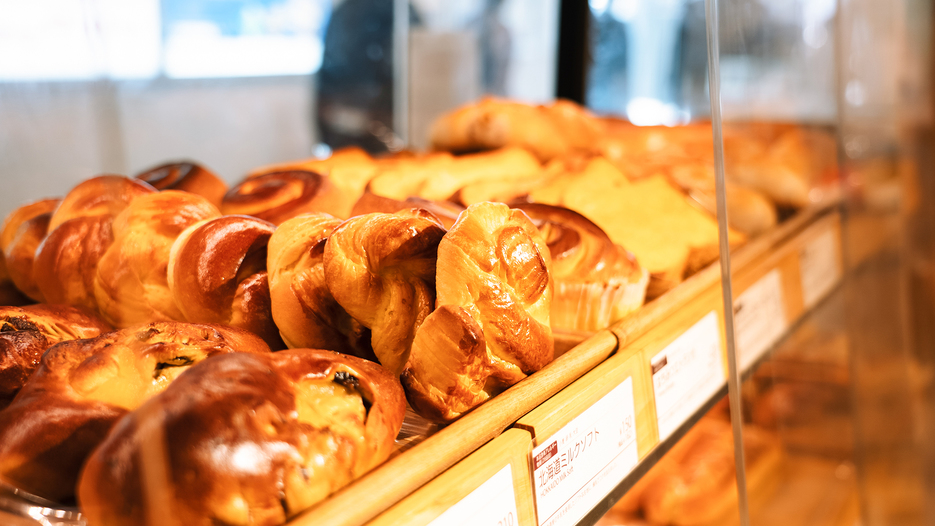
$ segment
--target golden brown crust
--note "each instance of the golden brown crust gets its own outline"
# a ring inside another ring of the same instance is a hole
[[[435,298],[434,289],[436,252],[445,230],[435,217],[419,208],[392,214],[375,213],[349,219],[334,229],[324,248],[324,267],[327,285],[337,302],[353,317],[372,331],[372,347],[381,364],[396,374],[400,373],[407,359],[415,331],[432,309]]]
[[[37,216],[53,212],[60,201],[59,199],[44,199],[20,207],[15,210],[6,217],[0,229],[0,250],[5,252],[14,239],[21,224]]]
[[[106,216],[115,217],[121,212],[137,197],[155,192],[153,187],[142,181],[115,175],[102,175],[82,182],[73,188],[62,200],[56,209],[50,221],[49,228],[50,232],[66,221],[76,217]]]
[[[166,524],[207,525],[224,524],[279,525],[388,458],[402,422],[406,402],[394,377],[375,364],[329,351],[297,349],[264,356],[236,354],[211,359],[195,367],[163,393],[121,420],[88,462],[82,474],[78,491],[80,506],[90,525],[136,525],[156,515]]]
[[[392,213],[413,208],[420,208],[431,213],[447,228],[451,227],[464,207],[449,201],[434,201],[418,197],[411,197],[401,200],[380,196],[369,191],[365,191],[355,204],[351,212],[351,217],[379,212],[384,213]]]
[[[497,391],[511,385],[544,366],[553,359],[554,345],[550,324],[550,310],[553,288],[548,247],[539,232],[526,215],[503,204],[481,203],[467,208],[439,244],[436,282],[437,308],[419,328],[402,379],[409,401],[424,416],[441,420],[453,420]]]
[[[138,197],[115,219],[113,225],[114,240],[99,261],[94,281],[94,292],[98,307],[104,319],[119,328],[155,321],[184,319],[169,290],[167,271],[171,247],[176,238],[189,226],[202,220],[220,216],[218,210],[203,197],[186,192],[169,190]]]
[[[229,190],[222,201],[221,210],[225,215],[241,214],[256,217],[278,225],[288,219],[304,213],[323,212],[339,217],[346,215],[351,206],[352,200],[327,177],[315,172],[303,170],[290,170],[267,173],[247,179]]]
[[[183,231],[172,245],[167,268],[168,285],[175,301],[187,321],[201,323],[220,323],[248,330],[262,337],[273,350],[285,348],[274,323],[270,308],[269,289],[266,271],[267,244],[276,227],[272,223],[248,216],[223,216],[193,224]]]
[[[238,329],[213,325],[164,322],[108,333],[92,339],[67,341],[51,347],[42,357],[39,366],[8,408],[0,412],[0,477],[6,482],[34,494],[57,501],[69,498],[73,494],[79,470],[88,454],[97,446],[117,419],[163,390],[179,374],[194,364],[216,354],[234,352],[269,353],[268,347],[255,335]]]
[[[65,222],[47,235],[36,251],[33,273],[39,290],[47,302],[79,306],[97,311],[93,285],[98,263],[108,248],[113,242],[112,224],[114,219],[109,216],[93,216],[91,217],[76,217]]]
[[[215,174],[200,164],[189,162],[175,162],[161,165],[150,169],[137,175],[136,178],[148,183],[158,190],[166,190],[171,189],[184,191],[200,195],[219,208],[221,202],[228,189],[227,185]]]
[[[100,318],[80,309],[64,305],[54,305],[38,304],[21,307],[0,307],[0,398],[11,397],[20,389],[37,366],[43,352],[49,347],[63,341],[96,337],[113,329]]]
[[[47,233],[51,214],[47,212],[30,218],[19,225],[13,238],[4,252],[5,263],[10,277],[16,287],[26,295],[36,301],[43,301],[44,298],[39,288],[34,270],[35,256],[37,249]]]
[[[342,221],[324,213],[314,213],[299,216],[288,220],[278,227],[269,240],[267,262],[272,314],[274,320],[286,345],[291,348],[314,348],[329,349],[370,359],[376,359],[370,346],[370,331],[349,315],[334,298],[326,283],[324,265],[324,255],[325,245],[332,232]]]

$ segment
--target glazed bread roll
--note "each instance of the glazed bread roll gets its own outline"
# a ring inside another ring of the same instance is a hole
[[[47,302],[78,306],[97,311],[97,302],[94,295],[94,280],[99,262],[113,241],[112,216],[90,216],[70,219],[48,234],[36,250],[33,273],[39,290]]]
[[[156,191],[152,186],[143,181],[115,175],[102,175],[82,182],[73,188],[62,200],[53,214],[49,224],[49,232],[53,231],[64,222],[77,217],[91,217],[100,216],[115,217],[121,212],[136,198]]]
[[[42,301],[44,297],[40,290],[34,274],[34,263],[36,249],[46,235],[52,213],[58,205],[59,199],[44,199],[18,208],[6,218],[0,231],[0,248],[3,254],[4,263],[9,278],[21,292],[36,301]]]
[[[260,336],[274,350],[283,349],[284,345],[272,318],[269,286],[266,267],[268,241],[276,228],[272,223],[247,216],[223,216],[193,224],[180,234],[171,247],[167,268],[168,286],[177,305],[187,321],[199,323],[218,323],[248,330]]]
[[[437,295],[436,308],[419,327],[401,379],[411,406],[423,416],[440,421],[450,421],[483,402],[497,392],[545,366],[553,358],[554,344],[550,327],[550,311],[553,287],[551,275],[549,250],[542,236],[526,215],[503,204],[483,203],[468,207],[438,245],[436,285]]]
[[[38,367],[10,405],[0,413],[0,479],[9,484],[48,499],[61,502],[74,494],[78,473],[86,458],[103,439],[116,420],[163,390],[180,374],[193,365],[213,355],[233,352],[268,353],[269,349],[262,340],[248,332],[228,327],[170,322],[163,322],[107,333],[92,339],[67,341],[51,347],[42,357]]]
[[[248,177],[254,177],[268,173],[295,170],[311,171],[326,176],[338,187],[347,194],[352,201],[360,196],[370,181],[378,172],[378,160],[374,159],[362,148],[355,146],[336,149],[328,158],[313,158],[276,164],[252,170]]]
[[[324,265],[325,245],[333,230],[343,222],[323,212],[301,215],[286,221],[278,227],[269,240],[267,260],[272,316],[283,340],[289,348],[324,348],[375,360],[370,344],[371,332],[347,313],[335,299],[326,283]]]
[[[87,462],[78,486],[78,500],[90,526],[110,526],[150,524],[195,525],[239,524],[280,525],[385,460],[391,452],[404,415],[405,399],[395,378],[376,364],[330,351],[297,349],[268,355],[232,354],[206,360],[175,381],[167,390],[121,420]]]
[[[21,307],[0,307],[0,399],[12,397],[23,385],[38,365],[42,355],[48,347],[63,341],[96,337],[113,329],[96,316],[71,306],[38,304]]]
[[[114,241],[99,260],[94,280],[94,292],[98,307],[104,319],[117,327],[125,327],[155,321],[180,320],[184,318],[169,289],[167,271],[171,247],[178,236],[189,226],[203,220],[221,216],[217,209],[202,196],[175,190],[168,190],[139,197],[114,219],[113,228]]]
[[[136,178],[144,181],[159,190],[171,189],[184,191],[196,194],[205,198],[215,206],[220,207],[222,200],[228,189],[227,185],[216,175],[205,167],[193,162],[175,162],[161,165],[150,169],[137,175]]]
[[[246,180],[228,191],[223,200],[220,209],[226,215],[248,215],[265,220],[277,225],[302,213],[323,212],[339,217],[347,217],[353,204],[353,199],[342,191],[327,177],[315,172],[300,170],[290,170],[263,174]]]
[[[536,223],[548,246],[551,258],[551,271],[555,291],[552,302],[550,318],[552,328],[583,331],[596,331],[604,328],[638,309],[643,304],[649,279],[649,273],[639,265],[634,256],[623,247],[614,243],[600,227],[578,213],[563,207],[534,203],[520,203],[513,206],[524,212]]]
[[[409,197],[404,200],[399,200],[382,196],[366,191],[355,204],[350,215],[355,216],[379,212],[386,213],[392,213],[413,208],[420,208],[433,214],[447,228],[451,227],[464,207],[449,201],[434,201],[418,197]]]
[[[435,217],[419,208],[391,214],[377,213],[351,218],[334,229],[324,247],[324,267],[326,282],[334,298],[353,317],[372,332],[371,344],[375,355],[381,364],[395,374],[399,374],[406,362],[416,330],[433,308],[435,297],[435,271],[436,252],[445,230]]]

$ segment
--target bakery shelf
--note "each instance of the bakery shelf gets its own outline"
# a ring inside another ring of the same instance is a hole
[[[635,414],[636,462],[581,521],[591,525],[697,421],[726,391],[726,363],[719,267],[713,264],[609,330],[598,332],[561,355],[547,367],[359,479],[324,502],[294,519],[290,524],[394,524],[401,512],[419,523],[438,516],[500,472],[492,462],[477,461],[497,454],[505,437],[520,431],[530,439],[527,455],[558,430],[596,404],[616,388],[629,382]],[[832,204],[807,209],[732,254],[737,286],[741,295],[765,277],[777,274],[782,291],[785,330],[805,312],[800,265],[813,241],[829,234],[835,243],[831,255],[820,255],[820,262],[831,261],[831,286],[840,278],[839,215]],[[715,347],[715,379],[703,378],[704,395],[692,397],[691,410],[676,410],[664,417],[664,430],[660,430],[652,372],[654,359],[659,373],[659,356],[706,341],[708,351]],[[532,492],[534,480],[531,476],[529,485],[514,484],[520,525],[531,519],[519,510],[536,508]],[[469,466],[482,465],[487,470],[475,472]],[[531,458],[526,465],[527,474],[534,468]],[[785,334],[774,334],[773,344]],[[519,469],[511,472],[515,480]]]

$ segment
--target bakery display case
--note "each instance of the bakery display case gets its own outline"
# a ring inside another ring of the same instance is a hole
[[[572,525],[922,524],[930,520],[930,483],[932,256],[930,53],[933,12],[927,2],[686,0],[660,2],[484,0],[462,3],[397,0],[162,2],[81,12],[100,30],[87,43],[66,15],[54,21],[72,62],[41,47],[33,64],[0,61],[0,97],[9,99],[0,167],[13,190],[0,200],[6,218],[0,234],[0,429],[0,521],[13,524]],[[23,7],[23,20],[42,21],[43,14]]]

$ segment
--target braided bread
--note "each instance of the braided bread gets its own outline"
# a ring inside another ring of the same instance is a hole
[[[554,345],[549,320],[552,295],[551,261],[548,248],[540,233],[524,213],[502,204],[480,203],[467,208],[439,244],[436,283],[437,297],[436,308],[418,329],[401,379],[412,407],[425,417],[443,421],[453,420],[498,392],[544,366],[553,359]]]
[[[122,416],[164,389],[180,374],[194,364],[216,354],[235,352],[269,353],[268,346],[251,333],[228,327],[170,322],[163,322],[108,333],[92,339],[67,341],[53,346],[43,355],[38,367],[9,406],[0,413],[0,479],[34,494],[59,502],[73,495],[79,471],[87,456],[103,439],[112,425]]]
[[[187,321],[201,323],[220,323],[248,330],[260,336],[274,350],[285,348],[272,318],[269,288],[266,269],[267,244],[276,227],[269,222],[247,216],[223,216],[193,224],[180,234],[172,246],[167,267],[168,286],[177,305]]]
[[[158,523],[181,525],[250,524],[279,525],[388,458],[402,423],[406,400],[394,377],[374,363],[328,351],[298,349],[267,355],[232,354],[210,359],[196,366],[158,396],[122,419],[88,461],[79,483],[78,498],[90,525],[138,525],[156,517]]]

